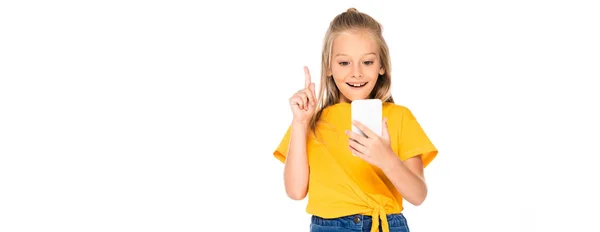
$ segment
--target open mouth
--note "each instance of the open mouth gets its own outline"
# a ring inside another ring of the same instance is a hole
[[[352,82],[354,83],[347,82],[346,84],[353,88],[360,88],[366,85],[369,82]]]

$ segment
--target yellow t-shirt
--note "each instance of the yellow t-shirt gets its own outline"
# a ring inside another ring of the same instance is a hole
[[[371,215],[373,219],[373,229],[376,230],[379,224],[377,218],[381,218],[382,224],[387,225],[386,214],[399,213],[403,210],[402,197],[381,170],[352,154],[349,149],[348,138],[345,134],[344,130],[351,130],[351,103],[338,103],[324,109],[317,127],[317,138],[310,131],[307,140],[307,153],[310,171],[309,177],[307,213],[325,218],[333,218],[356,214]],[[403,106],[392,103],[383,102],[383,117],[388,117],[388,127],[392,149],[403,161],[414,156],[421,155],[423,163],[425,167],[436,157],[438,152],[409,109]],[[290,137],[291,125],[274,153],[275,157],[283,163],[286,158]],[[385,227],[383,231],[389,231]]]

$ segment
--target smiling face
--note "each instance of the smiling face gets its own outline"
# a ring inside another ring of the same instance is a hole
[[[357,31],[349,31],[341,34],[332,42],[331,63],[327,76],[333,76],[334,81],[341,94],[340,99],[341,102],[350,102],[357,99],[364,99],[368,98],[377,82],[379,75],[383,75],[385,71],[381,63],[378,44],[372,35],[363,30]]]

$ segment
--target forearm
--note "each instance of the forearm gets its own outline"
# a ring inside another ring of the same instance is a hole
[[[427,195],[427,187],[425,182],[423,178],[417,174],[410,170],[410,168],[403,163],[398,157],[394,155],[394,159],[391,159],[382,169],[382,170],[390,181],[391,181],[399,193],[410,203],[416,206],[420,205],[425,199]]]
[[[306,148],[307,140],[308,125],[294,122],[291,129],[290,142],[287,156],[284,168],[284,182],[287,195],[294,200],[301,200],[307,195],[309,175],[308,161]]]

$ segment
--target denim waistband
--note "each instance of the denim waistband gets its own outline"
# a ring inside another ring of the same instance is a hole
[[[368,215],[356,214],[335,218],[324,218],[317,216],[313,215],[311,218],[311,224],[321,226],[327,226],[345,228],[351,228],[355,229],[366,228],[370,228],[372,224],[372,217]],[[402,213],[397,214],[390,214],[386,215],[389,227],[407,227],[406,219]]]

